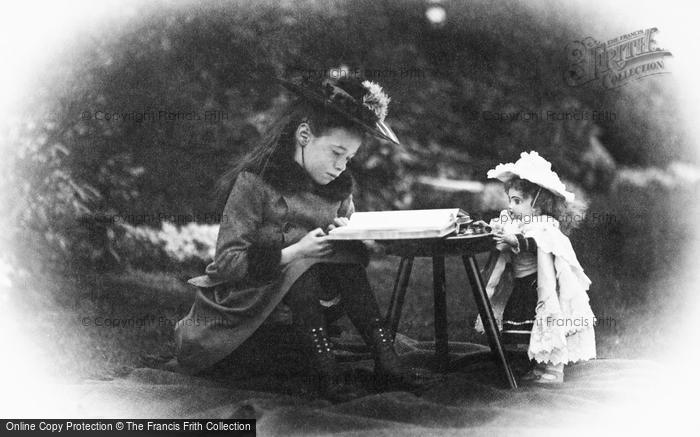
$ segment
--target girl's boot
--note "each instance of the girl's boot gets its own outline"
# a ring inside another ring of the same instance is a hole
[[[369,344],[373,347],[375,375],[381,385],[394,386],[411,390],[423,387],[419,377],[415,372],[408,369],[403,365],[395,351],[389,331],[385,327],[383,322],[379,319],[373,319],[368,334]]]
[[[324,327],[319,327],[308,329],[307,335],[312,353],[314,369],[318,377],[319,386],[322,396],[334,403],[345,402],[361,397],[368,394],[366,391],[345,381],[332,350],[332,344]]]

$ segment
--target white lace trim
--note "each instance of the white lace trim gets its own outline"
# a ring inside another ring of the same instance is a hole
[[[551,299],[538,306],[529,346],[528,357],[542,363],[563,364],[596,358],[593,316],[589,309],[590,315],[568,316],[563,315],[559,309],[557,299]]]

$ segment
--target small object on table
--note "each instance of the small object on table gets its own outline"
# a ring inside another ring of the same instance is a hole
[[[461,227],[458,235],[477,235],[488,234],[492,232],[492,228],[483,221],[470,221],[467,226]]]

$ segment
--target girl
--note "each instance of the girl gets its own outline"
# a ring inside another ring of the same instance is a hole
[[[516,163],[500,164],[486,174],[490,178],[496,178],[504,182],[510,206],[491,222],[500,255],[487,285],[487,291],[494,301],[495,307],[506,298],[502,331],[505,342],[527,344],[528,356],[536,365],[522,380],[536,384],[559,384],[563,382],[563,368],[565,364],[595,358],[594,318],[586,292],[591,284],[578,261],[569,240],[561,231],[559,222],[555,217],[566,218],[573,209],[574,194],[568,191],[548,162],[535,151],[522,154]],[[504,295],[509,291],[497,286],[502,282],[507,264],[514,277],[514,286],[508,297]]]
[[[336,81],[326,79],[322,83],[280,81],[298,97],[277,122],[264,142],[241,160],[224,178],[225,203],[213,262],[207,266],[205,275],[189,281],[199,289],[189,314],[176,325],[175,332],[179,366],[192,373],[235,362],[237,357],[264,356],[270,347],[262,337],[255,338],[262,325],[291,315],[292,326],[302,339],[308,354],[302,361],[310,362],[319,378],[322,393],[331,400],[344,401],[363,394],[360,389],[341,380],[326,326],[325,308],[339,302],[366,342],[373,347],[376,374],[391,381],[410,383],[410,376],[400,363],[382,319],[364,269],[369,260],[362,242],[332,243],[325,238],[325,231],[345,224],[354,211],[352,195],[353,180],[346,166],[360,148],[365,132],[398,144],[397,138],[384,122],[389,99],[377,84],[346,78]],[[237,365],[266,366],[271,357],[247,363],[239,358]]]

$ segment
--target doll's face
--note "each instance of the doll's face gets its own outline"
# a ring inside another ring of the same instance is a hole
[[[512,218],[522,220],[524,216],[532,220],[532,217],[539,214],[537,208],[532,206],[533,197],[530,196],[515,188],[508,189],[508,200],[509,198],[508,210]]]
[[[362,142],[362,136],[347,129],[337,128],[326,130],[321,136],[310,135],[308,143],[304,148],[297,144],[295,156],[295,160],[298,164],[303,166],[312,179],[320,185],[326,185],[335,179],[345,170],[348,163],[357,152]]]

